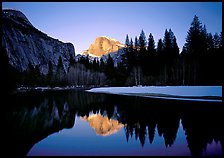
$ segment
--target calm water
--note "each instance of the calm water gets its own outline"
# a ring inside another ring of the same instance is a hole
[[[166,100],[104,94],[97,94],[89,93],[79,90],[71,91],[56,91],[20,93],[9,98],[8,105],[6,124],[5,145],[8,155],[25,155],[29,156],[44,155],[136,155],[182,155],[186,156],[190,155],[197,156],[223,156],[224,152],[224,138],[223,121],[224,108],[222,103],[214,103]]]

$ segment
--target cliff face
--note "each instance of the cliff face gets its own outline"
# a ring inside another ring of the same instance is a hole
[[[73,44],[69,43],[64,43],[56,39],[50,37],[44,33],[35,28],[29,21],[24,14],[19,11],[15,10],[4,9],[2,12],[2,29],[3,33],[2,40],[2,46],[6,51],[9,59],[9,63],[18,70],[22,72],[27,69],[29,63],[33,65],[34,67],[38,66],[41,73],[47,74],[48,70],[48,64],[50,60],[53,65],[53,70],[55,70],[58,62],[59,56],[61,56],[63,63],[64,68],[66,72],[69,65],[69,60],[71,55],[75,59],[75,52]]]
[[[94,43],[90,45],[89,49],[83,52],[82,54],[85,55],[89,54],[89,55],[97,57],[102,57],[100,56],[105,55],[112,52],[116,52],[121,48],[125,46],[118,41],[112,38],[104,36],[101,36],[96,38]]]

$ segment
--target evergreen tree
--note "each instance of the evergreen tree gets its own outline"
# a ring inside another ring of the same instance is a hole
[[[207,30],[205,24],[202,28],[201,35],[201,41],[198,42],[200,42],[201,54],[204,55],[208,49],[208,44],[207,46],[208,42],[208,37],[207,39],[208,35]]]
[[[133,41],[131,37],[130,42],[130,46],[133,50],[134,45],[133,47]]]
[[[205,26],[203,27],[198,17],[195,15],[192,22],[189,30],[188,33],[186,40],[185,47],[186,45],[187,53],[189,54],[193,54],[195,56],[201,54],[202,54],[203,51],[206,50],[206,46],[205,48],[206,43],[205,39],[207,32],[206,34],[206,30]]]
[[[170,35],[171,32],[168,32],[166,28],[163,41],[164,47],[164,52],[166,56],[167,57],[168,57],[172,49],[171,33]]]
[[[176,38],[174,34],[170,28],[169,31],[166,28],[163,41],[164,45],[164,49],[163,52],[164,52],[162,56],[162,62],[164,63],[163,68],[163,74],[165,81],[164,79],[165,84],[175,84],[176,81],[178,77],[178,75],[176,72],[178,68],[177,58],[179,55],[179,49],[176,42]]]
[[[220,33],[219,38],[219,44],[220,48],[221,48],[223,44],[222,43],[223,36],[221,31]]]
[[[162,39],[159,39],[158,42],[156,51],[158,55],[162,53],[163,49],[163,44]]]
[[[127,33],[125,43],[126,47],[129,47],[130,43],[129,41],[129,37]]]
[[[114,80],[112,79],[114,79],[115,71],[114,66],[114,62],[111,56],[110,55],[109,53],[108,58],[106,63],[105,72],[107,77],[109,81],[109,84],[114,84]]]
[[[147,61],[148,63],[147,59],[146,44],[146,37],[144,31],[142,30],[139,37],[139,61],[138,61],[141,68],[143,72],[143,74],[145,74],[147,70]]]
[[[92,65],[93,72],[94,71],[98,71],[99,66],[96,58],[94,58]]]
[[[108,57],[106,65],[107,63],[107,67],[112,68],[114,68],[114,62],[111,56],[110,55],[109,53]]]
[[[213,37],[211,33],[208,33],[207,36],[207,50],[211,50],[214,49],[215,45],[214,47],[214,42]]]
[[[151,77],[154,76],[157,70],[155,69],[157,68],[156,63],[157,65],[156,61],[157,63],[156,54],[155,55],[156,52],[154,39],[152,34],[150,32],[148,40],[148,44],[147,51],[145,55],[145,65],[147,68],[145,74],[146,75],[150,75]],[[148,81],[146,82],[150,82],[152,81]]]
[[[149,53],[154,53],[156,51],[155,48],[155,44],[154,39],[152,34],[150,32],[148,40],[148,48],[147,49]]]
[[[135,54],[136,54],[134,51],[133,46],[134,48],[133,44],[132,37],[130,41],[130,46],[127,53],[127,71],[130,72],[130,71],[133,67],[134,66],[136,65],[136,58]]]
[[[177,57],[179,54],[179,48],[177,44],[175,35],[174,34],[170,28],[169,30],[169,34],[171,42],[171,48],[170,52],[171,50],[170,55],[173,57]]]
[[[102,58],[100,58],[100,71],[103,72],[104,70],[105,64]]]
[[[215,33],[213,37],[214,47],[215,49],[216,47],[216,49],[220,47],[219,39],[220,40],[218,33]]]
[[[130,48],[129,53],[130,51],[130,65],[132,66],[136,65],[136,54],[134,50],[134,47],[133,42],[131,37],[130,44]]]
[[[134,45],[135,48],[138,52],[139,42],[137,36],[135,36],[135,40]]]
[[[179,56],[179,48],[176,41],[176,38],[175,35],[172,41],[173,45],[172,47],[174,56],[176,57]]]
[[[130,43],[129,38],[127,33],[125,43],[125,50],[124,48],[125,51],[123,55],[122,53],[122,63],[118,66],[120,67],[124,66],[126,70],[127,68],[128,70],[128,56],[130,49]]]
[[[205,84],[206,80],[206,77],[208,73],[206,72],[208,59],[207,53],[208,43],[208,36],[207,31],[205,25],[203,26],[198,17],[195,15],[191,24],[191,26],[188,32],[185,45],[186,49],[186,52],[185,59],[187,54],[188,61],[184,63],[187,64],[188,64],[188,66],[184,66],[187,68],[186,73],[188,73],[184,76],[191,76],[188,80],[188,84]]]
[[[142,30],[139,37],[139,40],[140,52],[144,52],[146,49],[146,37],[144,31]]]
[[[164,48],[163,44],[162,39],[159,39],[157,45],[156,51],[157,59],[158,71],[158,73],[160,69],[160,72],[163,66],[164,62],[163,52]]]

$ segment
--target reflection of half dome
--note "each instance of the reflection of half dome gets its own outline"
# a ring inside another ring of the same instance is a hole
[[[86,117],[81,117],[82,120],[85,120],[89,122],[90,126],[94,129],[95,129],[96,134],[104,136],[107,136],[112,134],[115,133],[121,129],[124,125],[120,123],[116,120],[112,119],[108,119],[108,117],[105,117],[99,114],[93,114],[88,117],[84,116]]]

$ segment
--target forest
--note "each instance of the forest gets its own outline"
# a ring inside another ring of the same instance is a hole
[[[57,70],[53,71],[51,62],[48,63],[48,72],[46,76],[40,73],[38,66],[34,67],[30,64],[27,70],[23,72],[20,72],[7,63],[8,59],[7,55],[3,54],[1,58],[3,62],[1,67],[6,67],[1,74],[5,74],[5,82],[8,88],[13,88],[19,85],[28,86],[83,86],[87,87],[92,86],[126,86],[153,85],[157,86],[164,85],[222,85],[223,77],[221,70],[223,62],[222,41],[222,32],[213,34],[207,32],[206,26],[202,24],[196,14],[187,33],[186,41],[181,51],[177,44],[177,40],[172,29],[166,29],[163,38],[159,38],[157,45],[151,32],[147,38],[143,30],[141,32],[139,36],[133,39],[126,35],[124,52],[122,55],[122,61],[115,66],[114,62],[110,54],[105,62],[102,58],[98,59],[96,58],[91,61],[88,56],[82,56],[76,61],[71,55],[68,70],[64,70],[61,56],[58,60]]]

